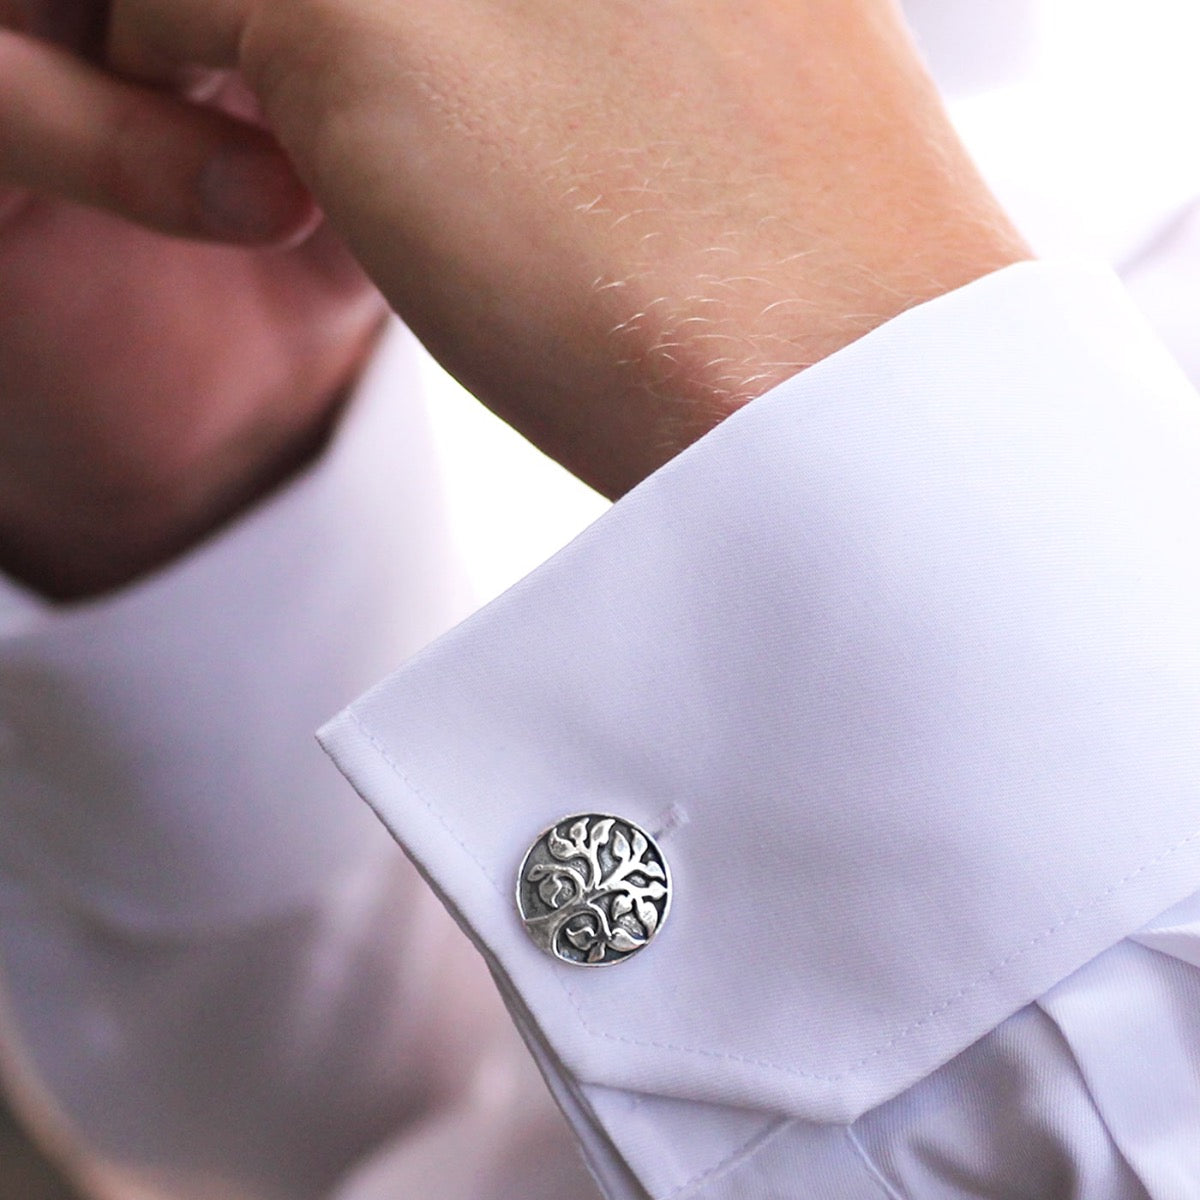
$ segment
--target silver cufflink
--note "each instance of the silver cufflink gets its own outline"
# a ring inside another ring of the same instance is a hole
[[[564,818],[538,836],[523,859],[517,880],[517,906],[528,934],[541,949],[561,961],[584,966],[605,966],[625,961],[647,946],[664,924],[670,907],[671,883],[668,865],[652,837],[632,822],[605,814],[581,814]]]

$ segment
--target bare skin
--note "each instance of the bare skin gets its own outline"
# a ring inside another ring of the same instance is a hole
[[[765,0],[563,6],[558,0],[454,0],[431,8],[376,0],[115,0],[108,19],[107,56],[122,82],[87,71],[57,89],[63,108],[82,87],[116,89],[151,122],[175,123],[195,163],[213,152],[211,132],[194,127],[170,89],[197,67],[235,69],[246,79],[286,157],[387,298],[445,365],[492,408],[572,470],[610,495],[618,496],[744,402],[906,308],[1029,255],[962,152],[891,0]],[[61,132],[27,107],[0,144],[0,175],[19,182],[43,179],[55,160],[54,189],[177,231],[189,218],[197,235],[213,236],[212,216],[197,199],[195,169],[164,172],[130,127],[71,134],[92,152],[63,157]],[[27,71],[9,72],[0,107],[37,87]],[[264,189],[261,222],[288,229],[271,188]],[[0,44],[0,79],[14,53]]]
[[[264,133],[212,113],[178,106],[186,120],[199,113],[204,134],[217,127],[225,144],[251,141],[283,182],[283,220],[271,227],[272,195],[255,195],[255,248],[183,240],[146,230],[111,214],[12,186],[0,191],[0,564],[32,588],[58,600],[80,598],[119,586],[176,555],[279,481],[316,450],[378,327],[385,305],[320,217]],[[23,56],[41,73],[33,96],[45,121],[54,115],[44,102],[71,101],[90,119],[103,109],[61,86],[59,67],[73,80],[96,78],[82,63],[0,32],[0,61]],[[67,37],[82,5],[8,0],[6,20]],[[231,84],[215,100],[228,110],[247,113],[246,100]],[[0,65],[0,94],[14,85],[14,75]],[[180,131],[170,122],[163,127],[175,145]],[[0,113],[16,122],[10,96]]]

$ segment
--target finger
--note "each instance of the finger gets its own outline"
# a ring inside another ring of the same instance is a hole
[[[175,235],[248,244],[290,243],[311,230],[317,219],[315,206],[274,142],[260,130],[215,111],[115,79],[56,48],[12,32],[0,31],[0,182],[109,210],[139,223]]]
[[[182,64],[228,69],[237,65],[239,46],[247,14],[248,0],[115,0],[109,11],[107,32],[106,61],[115,70],[128,77],[149,82],[174,82]]]

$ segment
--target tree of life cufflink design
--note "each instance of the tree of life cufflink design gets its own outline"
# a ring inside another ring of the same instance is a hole
[[[671,881],[667,863],[651,836],[629,820],[602,814],[581,814],[564,818],[538,836],[523,859],[517,881],[517,907],[529,936],[546,953],[563,962],[584,966],[604,966],[624,962],[646,947],[663,926],[670,907]]]

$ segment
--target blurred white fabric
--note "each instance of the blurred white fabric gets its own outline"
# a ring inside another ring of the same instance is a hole
[[[0,1070],[14,1106],[89,1193],[114,1200],[298,1200],[328,1196],[352,1173],[349,1197],[393,1196],[401,1179],[416,1193],[461,1200],[594,1196],[565,1130],[511,1029],[481,963],[402,855],[321,754],[311,733],[324,716],[469,610],[469,591],[445,523],[443,493],[419,392],[415,342],[397,325],[388,335],[325,457],[280,494],[178,563],[108,599],[56,608],[10,586],[1,603],[0,676],[6,737],[0,761]],[[450,1160],[432,1150],[463,1137]],[[544,1144],[537,1158],[519,1151],[532,1138]]]

